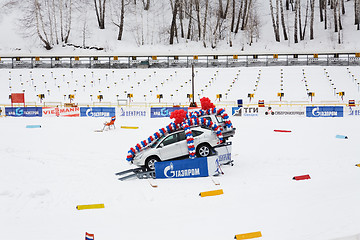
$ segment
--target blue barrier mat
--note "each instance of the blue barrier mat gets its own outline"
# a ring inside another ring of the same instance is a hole
[[[26,128],[41,128],[41,125],[26,125]]]
[[[348,139],[348,137],[343,135],[336,135],[336,138],[343,139]]]

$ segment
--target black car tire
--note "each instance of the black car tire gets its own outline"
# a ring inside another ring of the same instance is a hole
[[[211,153],[211,148],[209,144],[205,143],[204,143],[202,144],[201,144],[197,147],[196,152],[197,157],[206,157],[210,155]]]
[[[148,158],[147,158],[145,162],[145,166],[147,170],[151,171],[155,170],[155,162],[160,161],[160,159],[158,157],[152,156]]]

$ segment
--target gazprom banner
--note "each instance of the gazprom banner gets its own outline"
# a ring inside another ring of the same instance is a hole
[[[344,115],[344,110],[343,106],[307,106],[306,109],[306,117],[343,117]]]
[[[42,117],[42,107],[6,107],[5,109],[5,113],[7,116],[16,117]]]
[[[151,110],[151,118],[169,117],[172,112],[176,110],[182,109],[186,111],[188,111],[188,109],[186,106],[185,108],[179,107],[162,107],[164,108],[158,107],[152,107]]]
[[[115,116],[115,107],[81,107],[80,110],[80,116],[83,117],[110,117]]]
[[[207,158],[203,157],[205,158],[200,158],[180,160],[171,161],[155,162],[155,172],[156,178],[186,178],[205,177],[209,176],[208,164]]]

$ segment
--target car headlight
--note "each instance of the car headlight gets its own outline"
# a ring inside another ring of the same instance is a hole
[[[141,153],[139,153],[135,155],[134,160],[139,159],[141,159],[144,154],[143,152]]]

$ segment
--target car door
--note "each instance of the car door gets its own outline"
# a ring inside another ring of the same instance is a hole
[[[173,133],[164,138],[164,140],[159,144],[158,149],[161,160],[168,160],[174,158],[176,158],[182,156],[182,151],[180,145],[181,144],[179,141],[179,134],[177,133]]]

